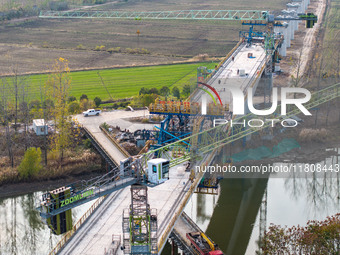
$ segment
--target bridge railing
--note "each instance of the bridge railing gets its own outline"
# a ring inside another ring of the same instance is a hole
[[[203,171],[199,171],[196,175],[194,180],[189,189],[185,194],[185,195],[174,216],[169,223],[166,228],[162,235],[159,239],[158,244],[158,251],[160,251],[163,247],[175,224],[178,218],[182,213],[187,203],[196,189],[200,181],[204,174]],[[201,167],[209,165],[213,159],[214,155],[214,153],[210,153],[210,154],[207,158],[201,165]]]
[[[216,79],[218,73],[222,71],[221,66],[225,64],[225,63],[230,57],[230,56],[236,52],[240,51],[239,45],[240,46],[243,42],[242,38],[236,45],[220,62],[217,66],[215,70],[205,78],[204,82],[207,83],[211,80]],[[190,101],[195,94],[196,94],[198,90],[196,88],[195,91],[192,92],[186,100],[186,101]]]
[[[70,239],[74,234],[95,210],[105,198],[106,197],[99,197],[86,212],[77,222],[73,227],[72,230],[68,231],[61,239],[56,245],[50,252],[49,255],[56,255]]]
[[[119,166],[119,162],[117,163],[105,149],[92,134],[87,128],[83,126],[82,128],[85,132],[88,137],[92,140],[92,143],[94,146],[98,151],[113,168]]]
[[[244,93],[246,96],[246,98],[248,94],[246,93],[248,88],[250,87],[254,87],[254,86],[259,78],[260,78],[265,68],[269,57],[272,57],[270,56],[266,56],[261,62],[260,64],[255,71],[254,75],[251,78],[248,82],[246,86],[245,85]]]
[[[127,158],[131,156],[119,143],[115,138],[110,135],[108,131],[101,126],[100,127],[101,131],[103,132],[105,136],[109,139],[120,152]],[[117,162],[118,165],[121,162]]]
[[[207,76],[204,82],[207,83],[213,83],[216,79],[218,75],[222,70],[221,67],[224,66],[228,65],[232,60],[228,58],[230,58],[230,56],[236,53],[237,54],[241,49],[240,45],[243,43],[243,39],[240,39],[238,43],[236,45],[220,62],[214,72],[213,72]]]

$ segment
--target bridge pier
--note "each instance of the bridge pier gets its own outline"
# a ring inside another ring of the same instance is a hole
[[[179,254],[178,250],[178,246],[177,246],[176,242],[172,241],[171,244],[171,255],[178,255]]]

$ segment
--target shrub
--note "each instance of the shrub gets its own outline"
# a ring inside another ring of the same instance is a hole
[[[131,107],[135,108],[148,106],[152,103],[154,102],[158,95],[152,94],[141,94],[143,95],[135,96],[131,102]]]
[[[74,102],[69,103],[68,107],[68,111],[70,114],[74,114],[79,113],[80,109],[80,106],[78,102],[76,101],[72,101]]]
[[[312,220],[313,221],[308,221],[306,227],[298,226],[293,226],[289,228],[271,224],[265,234],[261,243],[261,254],[273,255],[280,254],[327,254],[332,255],[339,254],[339,242],[340,220],[340,213],[329,217],[322,221]]]
[[[176,87],[175,86],[172,90],[172,95],[178,99],[180,99],[180,92],[178,88]]]
[[[125,51],[130,54],[133,54],[133,50],[130,48],[126,48]]]
[[[43,48],[49,48],[49,46],[47,42],[45,42],[47,41],[43,42],[42,47]]]
[[[98,106],[99,108],[99,104],[100,105],[102,101],[101,98],[97,97],[94,98],[94,102],[97,108]]]
[[[96,46],[94,50],[97,51],[105,51],[105,46],[103,45],[99,46]]]
[[[125,51],[130,54],[150,54],[150,53],[147,49],[141,48],[143,49],[137,48],[133,49],[129,48],[126,48]]]
[[[207,54],[200,54],[195,57],[200,61],[207,61],[209,57],[209,55]]]
[[[109,125],[105,122],[101,124],[101,127],[107,131],[109,131]]]
[[[167,86],[163,86],[160,90],[160,94],[165,97],[169,95],[170,94],[170,90]]]
[[[45,109],[50,109],[54,108],[54,101],[50,99],[47,99],[43,102],[42,107]]]
[[[85,148],[90,149],[92,148],[92,143],[90,139],[86,139],[86,141],[85,139],[83,143],[85,147]]]
[[[145,94],[149,94],[149,90],[147,88],[143,87],[142,87],[139,92],[139,95]]]
[[[157,88],[152,88],[148,89],[144,87],[142,87],[139,92],[139,95],[146,94],[154,94],[158,95],[159,93],[159,92]]]
[[[72,96],[69,96],[68,99],[69,104],[70,103],[77,100],[76,97]]]
[[[83,101],[82,99],[80,103],[79,106],[80,104],[80,108],[82,111],[86,111],[86,110],[94,108],[95,106],[93,102],[93,101],[87,99],[83,99]]]
[[[32,100],[29,104],[29,109],[34,109],[32,108],[36,109],[40,109],[41,108],[41,104],[39,100]]]
[[[81,101],[84,99],[88,100],[88,98],[86,94],[82,94],[80,98],[80,102]]]
[[[146,49],[142,48],[143,49],[140,49],[139,53],[142,54],[150,54],[150,51]]]
[[[116,47],[114,48],[109,48],[107,51],[110,53],[117,53],[121,52],[121,47]]]
[[[24,155],[24,157],[20,164],[18,168],[19,173],[21,178],[26,179],[28,179],[35,176],[42,169],[41,160],[41,149],[39,148],[29,147],[31,148],[28,148]]]
[[[189,96],[190,92],[191,92],[191,88],[190,85],[187,84],[186,86],[185,84],[182,90],[182,94],[186,97]]]
[[[80,44],[76,46],[76,50],[84,50],[87,48],[81,44]]]
[[[322,128],[323,129],[309,129],[305,128],[303,129],[302,129],[299,135],[299,140],[303,142],[318,142],[325,141],[326,138],[328,133],[326,129]]]
[[[149,90],[149,94],[159,94],[159,92],[157,88],[152,88]]]

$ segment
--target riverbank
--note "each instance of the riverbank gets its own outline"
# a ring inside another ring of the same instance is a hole
[[[284,162],[290,161],[294,163],[314,163],[319,162],[328,157],[335,155],[335,151],[330,149],[340,147],[340,139],[333,139],[340,136],[340,126],[334,126],[328,129],[328,135],[329,139],[327,139],[322,142],[300,142],[300,148],[294,149],[275,158],[267,159],[261,159],[261,161],[244,161],[235,165],[256,165],[260,163],[267,164],[265,163]],[[104,174],[99,171],[88,172],[84,171],[80,173],[67,176],[63,176],[58,179],[19,183],[11,184],[7,184],[0,186],[0,198],[4,198],[12,196],[17,196],[38,191],[43,191],[52,190],[59,187],[73,183],[80,180],[88,180],[92,178]],[[285,138],[292,138],[292,134],[287,133]]]
[[[57,179],[52,179],[40,181],[38,180],[30,182],[25,182],[9,184],[5,184],[0,187],[0,199],[14,196],[18,196],[39,191],[47,191],[55,189],[81,180],[88,180],[103,174],[100,169],[96,171],[87,172],[83,172],[79,174],[74,174],[67,176],[62,176]]]

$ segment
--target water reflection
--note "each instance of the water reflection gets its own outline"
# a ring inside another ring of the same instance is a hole
[[[267,226],[271,223],[290,226],[299,224],[304,225],[309,219],[316,219],[321,220],[328,216],[339,212],[340,196],[340,175],[338,172],[334,178],[330,178],[326,175],[321,178],[292,178],[282,179],[278,178],[260,179],[225,179],[221,181],[220,195],[210,195],[194,194],[184,210],[221,248],[226,254],[241,255],[245,254],[253,255],[257,249],[257,242],[259,235],[259,210],[264,192],[267,188],[268,195],[267,202]],[[62,237],[52,235],[47,226],[42,223],[39,215],[35,209],[34,199],[41,196],[41,192],[4,199],[0,199],[0,254],[6,255],[25,254],[47,254]],[[74,224],[91,205],[91,202],[73,209],[72,215]],[[340,155],[326,158],[322,163],[326,165],[339,164]],[[163,254],[169,254],[167,249]]]
[[[194,193],[188,204],[185,209],[186,214],[204,231],[207,229],[215,207],[219,198],[219,195],[207,195]]]
[[[207,230],[207,234],[217,243],[226,254],[244,254],[252,231],[254,222],[261,203],[263,194],[267,183],[267,179],[226,179],[221,182],[221,191],[220,198],[214,212]]]
[[[328,216],[336,214],[340,211],[340,173],[334,173],[319,175],[317,179],[315,174],[310,174],[305,178],[294,176],[290,178],[248,179],[224,179],[221,183],[221,188],[217,203],[206,202],[213,200],[212,195],[195,195],[188,205],[185,210],[188,215],[218,244],[226,254],[238,255],[249,254],[255,254],[257,249],[257,243],[259,236],[259,211],[265,190],[267,189],[267,226],[271,223],[290,226],[295,225],[305,225],[307,221],[312,219],[323,220]],[[339,163],[340,156],[338,152],[338,155],[330,157],[319,163],[327,166]]]
[[[26,195],[3,199],[0,199],[0,254],[3,255],[24,255],[28,254],[32,255],[37,254],[37,255],[48,254],[49,252],[56,244],[60,240],[62,236],[56,236],[52,234],[50,230],[42,221],[38,213],[35,209],[35,199],[41,196],[42,192],[37,192],[35,193],[31,193]],[[73,210],[72,216],[74,222],[80,218],[91,205],[91,203],[88,203]]]

